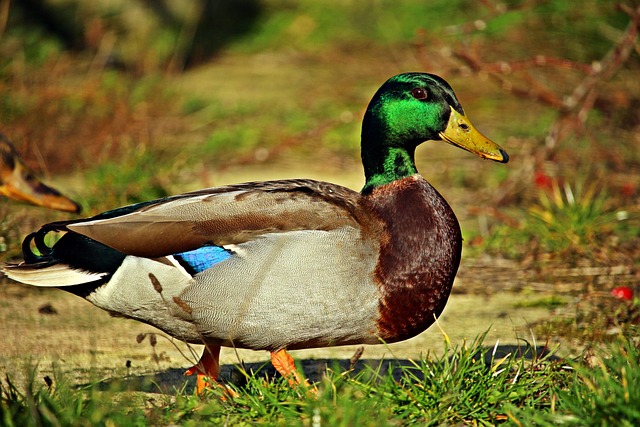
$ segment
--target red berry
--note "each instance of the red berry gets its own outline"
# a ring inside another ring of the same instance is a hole
[[[534,172],[534,182],[536,186],[537,187],[543,189],[549,189],[551,188],[553,184],[553,180],[552,178],[541,171],[538,171]]]
[[[625,286],[620,286],[611,290],[611,293],[614,297],[629,301],[633,299],[634,295],[634,291],[629,287]]]
[[[620,191],[624,197],[625,196],[630,197],[634,195],[636,190],[635,189],[634,185],[631,183],[626,183],[621,187]]]

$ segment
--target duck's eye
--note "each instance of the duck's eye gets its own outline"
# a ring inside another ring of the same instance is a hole
[[[419,100],[423,100],[427,98],[428,96],[427,91],[422,88],[414,88],[411,92],[412,96],[417,99]]]

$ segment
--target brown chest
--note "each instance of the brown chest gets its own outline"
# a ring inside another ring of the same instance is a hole
[[[422,177],[414,176],[379,188],[366,198],[367,209],[382,223],[379,254],[374,273],[375,280],[382,296],[379,305],[378,331],[380,338],[389,343],[410,338],[420,333],[430,326],[445,307],[459,265],[462,239],[457,219],[447,203]]]

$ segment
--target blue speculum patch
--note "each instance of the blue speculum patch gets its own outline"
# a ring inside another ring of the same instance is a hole
[[[213,266],[214,265],[231,257],[231,255],[228,251],[221,247],[211,245],[213,246],[205,246],[197,249],[173,255],[190,274],[197,274]]]

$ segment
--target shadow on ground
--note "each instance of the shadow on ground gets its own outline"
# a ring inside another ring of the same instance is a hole
[[[329,369],[335,372],[345,372],[351,370],[353,375],[366,371],[383,378],[391,373],[398,382],[408,369],[418,379],[423,379],[423,373],[418,362],[406,359],[360,359],[354,363],[349,359],[308,359],[297,362],[304,374],[312,383],[319,382]],[[170,369],[166,371],[148,375],[140,375],[117,378],[101,381],[98,386],[100,390],[121,390],[151,393],[174,394],[181,390],[192,394],[195,390],[196,380],[194,376],[190,377],[184,376],[184,369]],[[549,360],[559,360],[545,348],[534,349],[526,346],[504,345],[495,348],[491,347],[478,352],[479,359],[483,359],[486,366],[490,369],[493,360],[497,360],[513,354],[517,357],[532,361],[545,357]],[[238,365],[230,364],[221,366],[219,380],[241,387],[246,383],[246,378],[243,372],[254,373],[257,377],[268,379],[279,375],[270,363],[261,362]]]

